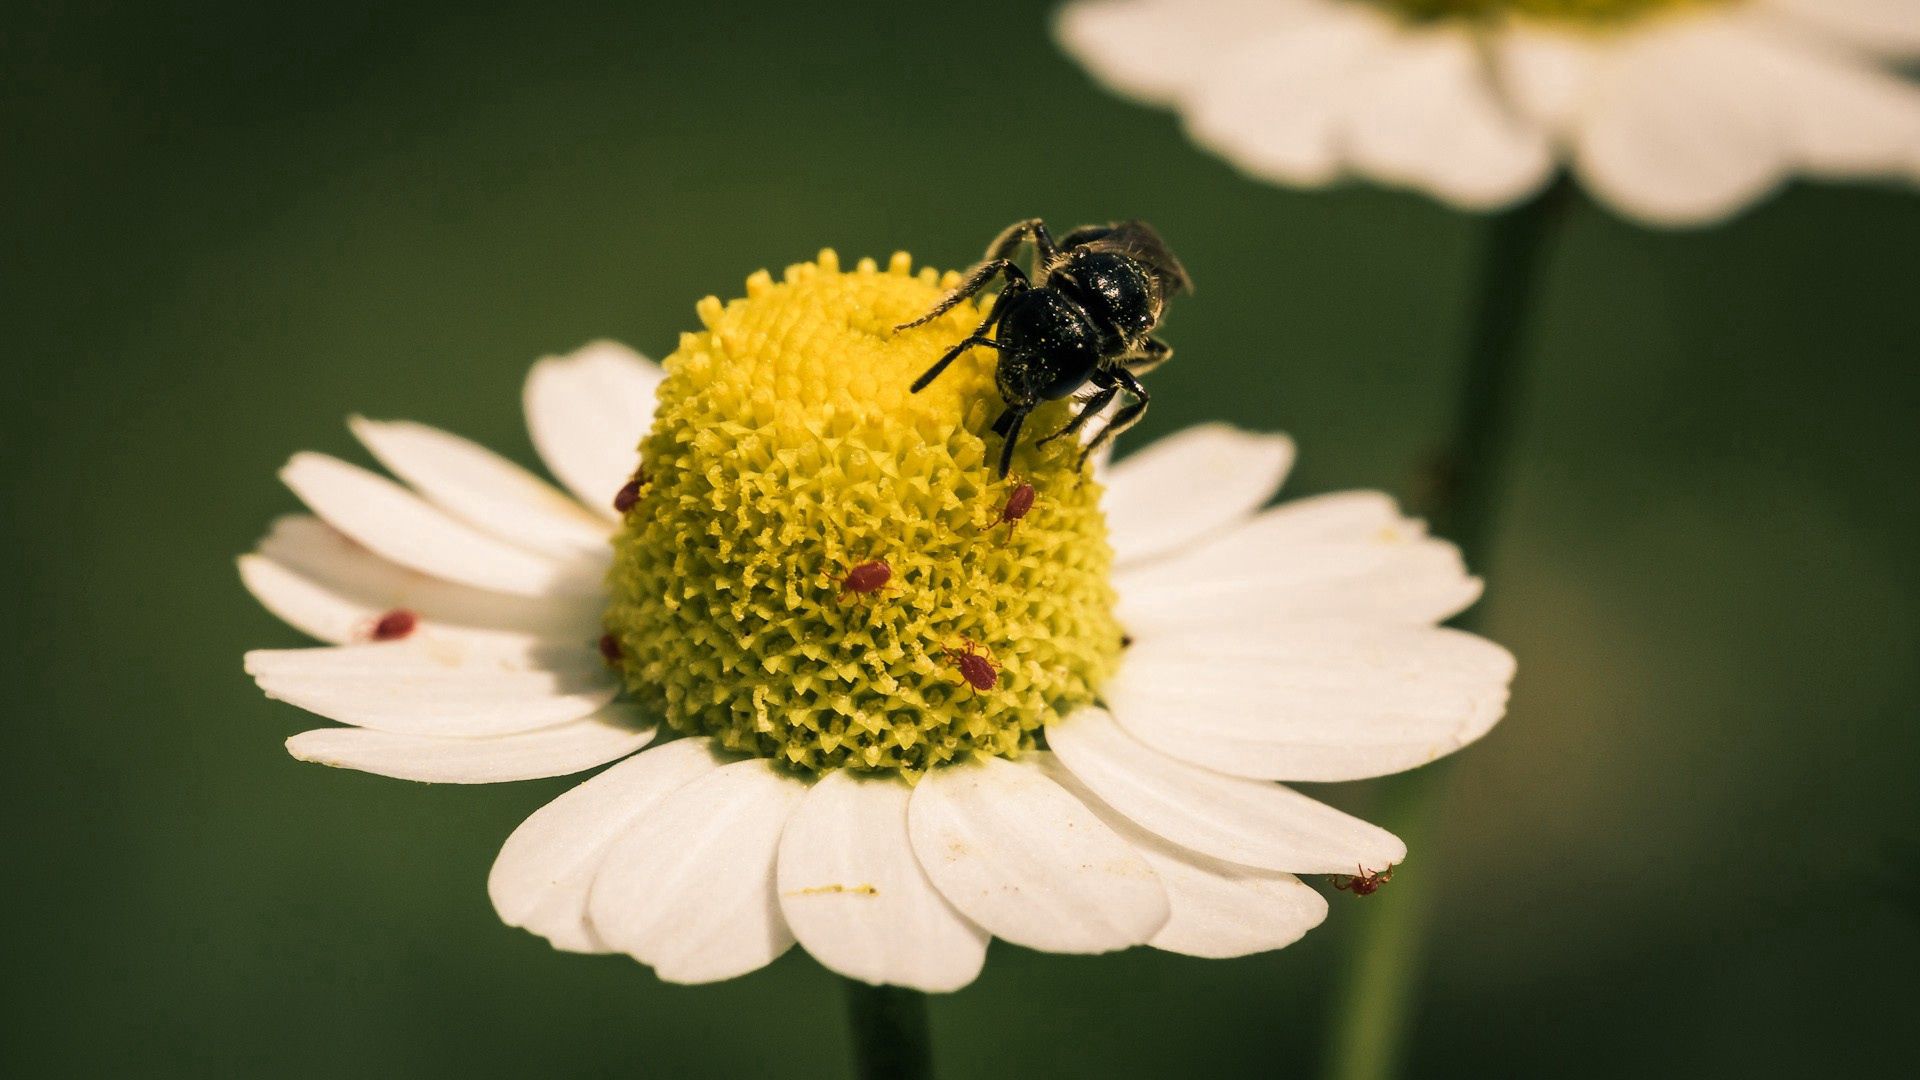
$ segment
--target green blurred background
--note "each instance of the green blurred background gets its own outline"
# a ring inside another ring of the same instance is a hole
[[[1147,438],[1211,417],[1293,432],[1303,449],[1293,492],[1377,485],[1405,495],[1447,422],[1481,221],[1377,189],[1292,193],[1252,183],[1186,144],[1172,118],[1106,97],[1053,49],[1034,5],[636,5],[68,4],[22,0],[0,16],[4,101],[5,553],[4,1013],[0,1070],[15,1076],[843,1076],[848,1064],[838,983],[798,949],[762,974],[709,988],[670,988],[625,958],[563,956],[494,918],[483,881],[501,839],[570,779],[481,788],[425,787],[294,763],[280,745],[311,718],[263,699],[239,670],[243,649],[301,642],[243,594],[230,563],[292,500],[272,474],[290,451],[312,447],[363,460],[340,423],[349,410],[438,423],[531,462],[517,391],[531,359],[608,335],[663,356],[701,298],[830,245],[849,257],[895,250],[958,266],[1009,220],[1152,219],[1201,283],[1168,324],[1181,356],[1157,375]],[[1788,1075],[1907,1059],[1920,947],[1918,692],[1920,200],[1907,191],[1800,186],[1731,227],[1700,235],[1649,234],[1580,202],[1549,265],[1508,512],[1487,569],[1487,630],[1522,658],[1511,717],[1454,770],[1443,833],[1408,865],[1441,895],[1412,1071],[1425,1076]],[[1354,929],[1367,902],[1336,895],[1329,924],[1289,950],[1226,963],[1141,952],[1098,958],[1047,957],[997,943],[980,983],[933,1006],[945,1076],[1305,1075],[1315,1068]],[[1365,811],[1377,784],[1322,792]]]

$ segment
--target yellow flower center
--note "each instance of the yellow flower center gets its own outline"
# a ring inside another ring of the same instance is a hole
[[[1108,575],[1111,560],[1098,488],[1070,440],[1021,442],[1008,480],[996,477],[994,355],[973,349],[921,394],[908,392],[913,380],[984,318],[977,305],[966,303],[928,325],[895,334],[891,327],[924,314],[957,281],[895,255],[884,272],[868,259],[847,273],[827,250],[775,281],[764,270],[748,279],[745,299],[706,298],[696,308],[705,330],[686,334],[668,359],[654,426],[641,445],[640,491],[616,537],[606,622],[630,691],[659,709],[674,728],[810,772],[844,767],[918,774],[976,751],[1011,757],[1030,745],[1040,726],[1090,699],[1116,662],[1121,642]],[[1064,402],[1036,410],[1026,430],[1049,435],[1068,419]],[[1032,507],[1014,522],[1001,521],[1021,484],[1033,488]]]
[[[1730,0],[1363,0],[1417,21],[1448,18],[1487,18],[1510,14],[1552,21],[1598,25],[1617,24],[1657,13],[1734,2]]]

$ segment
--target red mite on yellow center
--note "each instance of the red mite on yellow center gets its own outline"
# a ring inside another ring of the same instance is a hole
[[[642,489],[650,479],[645,469],[641,468],[634,477],[617,492],[613,500],[613,506],[617,512],[624,514],[637,504]]]
[[[978,644],[969,639],[964,641],[965,652],[949,647],[945,648],[946,655],[958,668],[964,679],[975,692],[991,691],[997,684],[997,667]]]
[[[1011,538],[1015,526],[1031,509],[1037,496],[1033,484],[1022,482],[1010,494],[995,523],[1008,525],[1008,538]]]
[[[885,587],[891,581],[892,571],[890,566],[883,558],[862,563],[851,568],[841,581],[840,599],[845,599],[849,594],[864,595],[872,594]]]

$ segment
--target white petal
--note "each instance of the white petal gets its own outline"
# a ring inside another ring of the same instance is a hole
[[[1292,944],[1324,920],[1328,906],[1321,894],[1292,875],[1235,866],[1169,846],[1142,841],[1137,849],[1155,871],[1168,892],[1172,914],[1167,924],[1149,942],[1150,946],[1170,952],[1210,959],[1224,959],[1278,949]]]
[[[394,482],[324,454],[296,453],[281,473],[282,480],[323,520],[365,547],[393,562],[443,579],[524,596],[548,596],[561,593],[589,593],[598,589],[597,579],[563,563],[513,546],[461,523]]]
[[[1557,134],[1563,132],[1574,117],[1592,78],[1597,51],[1605,40],[1580,31],[1564,31],[1522,20],[1508,27],[1490,43],[1500,90],[1518,111],[1545,131]]]
[[[1322,18],[1298,19],[1269,32],[1246,36],[1214,48],[1206,59],[1206,75],[1182,98],[1187,129],[1196,144],[1213,151],[1256,178],[1291,186],[1321,186],[1340,178],[1345,164],[1344,124],[1354,93],[1372,68],[1397,62],[1396,34],[1391,21],[1374,11],[1350,5]]]
[[[475,737],[498,735],[547,727],[589,715],[607,704],[618,691],[618,682],[595,651],[584,647],[538,651],[526,656],[505,655],[449,641],[403,642],[282,650],[256,650],[246,654],[244,667],[268,696],[346,724],[402,734]]]
[[[1294,444],[1286,436],[1253,434],[1224,424],[1204,424],[1152,444],[1116,464],[1108,474],[1104,505],[1117,566],[1133,563],[1178,550],[1244,519],[1265,504],[1280,487],[1294,459]]]
[[[1244,632],[1148,636],[1137,639],[1103,693],[1117,720],[1139,739],[1164,753],[1231,775],[1281,780],[1340,781],[1385,775],[1423,765],[1479,739],[1502,717],[1515,664],[1510,653],[1489,641],[1451,629],[1360,624],[1311,623],[1248,629]]]
[[[1463,610],[1479,597],[1480,582],[1467,574],[1456,547],[1425,535],[1424,524],[1400,516],[1389,498],[1374,492],[1348,492],[1285,503],[1181,555],[1117,573],[1121,621],[1136,635],[1212,628],[1229,630],[1320,619],[1408,623],[1439,622]]]
[[[473,442],[429,426],[408,422],[378,422],[355,416],[349,420],[353,432],[386,467],[434,504],[499,538],[532,550],[565,559],[588,557],[604,565],[607,558],[610,530],[606,521],[519,466]]]
[[[641,753],[566,792],[530,816],[510,835],[494,864],[488,880],[488,892],[502,921],[546,937],[557,949],[578,952],[609,952],[594,932],[586,912],[590,887],[605,855],[618,838],[678,788],[727,762],[706,738],[683,738]]]
[[[1134,847],[1151,866],[1167,892],[1171,911],[1169,921],[1148,943],[1158,949],[1209,959],[1224,959],[1277,949],[1290,945],[1324,920],[1328,909],[1325,897],[1290,874],[1234,865],[1178,847],[1140,828],[1107,806],[1065,768],[1053,768],[1048,772]]]
[[[1104,710],[1089,707],[1047,726],[1048,742],[1058,760],[1105,803],[1146,830],[1177,845],[1222,860],[1263,869],[1307,873],[1336,873],[1359,864],[1378,869],[1405,858],[1406,847],[1392,834],[1277,784],[1229,776],[1171,759],[1126,734]]]
[[[593,717],[526,733],[485,738],[445,738],[351,728],[315,729],[288,739],[287,750],[300,760],[420,782],[475,784],[535,779],[569,774],[602,765],[638,750],[654,737],[655,728],[638,726],[648,721],[616,702]]]
[[[1552,174],[1555,162],[1545,132],[1512,112],[1498,97],[1472,32],[1451,27],[1406,31],[1391,63],[1373,65],[1360,85],[1354,87],[1349,108],[1348,141],[1355,167],[1376,179],[1425,191],[1455,206],[1475,211],[1506,207],[1540,189]]]
[[[1920,55],[1920,4],[1910,0],[1761,0],[1764,5],[1798,20],[1803,25],[1819,30],[1847,43],[1885,56],[1910,57]]]
[[[368,641],[380,616],[397,609],[411,610],[419,619],[413,638],[457,641],[502,651],[525,650],[541,642],[582,644],[593,641],[600,632],[602,602],[596,597],[527,598],[448,582],[396,565],[365,550],[316,518],[291,514],[277,520],[254,554],[240,557],[239,567],[244,584],[265,607],[298,630],[335,645]]]
[[[1030,757],[1017,763],[990,757],[929,772],[914,791],[907,814],[913,847],[930,880],[960,912],[995,936],[1038,950],[1075,953],[1105,952],[1145,943],[1169,918],[1166,896],[1149,867],[1132,848],[1054,781]]]
[[[803,947],[831,971],[872,984],[904,986],[931,992],[955,991],[973,981],[984,963],[988,934],[957,913],[928,880],[913,851],[908,831],[907,810],[911,788],[895,777],[863,778],[841,769],[819,778],[790,820],[781,841],[778,869],[779,900],[788,925]]]
[[[1574,134],[1576,167],[1586,187],[1626,215],[1653,226],[1690,227],[1716,224],[1765,196],[1786,179],[1790,162],[1785,135],[1766,80],[1721,19],[1698,18],[1642,34],[1611,53],[1597,73],[1592,92],[1583,103]]]
[[[795,941],[781,917],[774,883],[777,847],[788,817],[807,791],[805,783],[777,772],[767,761],[756,759],[719,767],[678,788],[612,845],[593,883],[588,907],[596,935],[610,947],[649,965],[663,981],[700,984],[735,977],[765,966],[788,949]]]
[[[1741,25],[1730,30],[1729,48],[1753,68],[1770,98],[1791,156],[1802,169],[1816,175],[1831,177],[1895,176],[1920,159],[1920,89],[1853,54],[1815,42],[1786,40],[1762,26]]]
[[[638,445],[651,426],[656,394],[664,374],[657,365],[622,345],[601,340],[567,355],[543,359],[534,365],[525,384],[523,400],[532,439],[546,466],[589,508],[611,519],[617,517],[611,501],[639,466]]]
[[[1222,50],[1266,29],[1284,26],[1319,5],[1278,0],[1228,0],[1200,5],[1180,0],[1102,0],[1067,4],[1055,20],[1055,35],[1062,49],[1115,91],[1151,103],[1173,104],[1190,88],[1208,77]]]

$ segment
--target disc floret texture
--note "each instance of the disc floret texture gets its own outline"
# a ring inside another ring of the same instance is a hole
[[[1491,17],[1508,14],[1560,22],[1607,24],[1630,20],[1661,12],[1723,4],[1732,0],[1367,0],[1374,4],[1416,20],[1456,17]]]
[[[725,303],[710,296],[696,307],[704,329],[684,335],[665,367],[654,426],[641,444],[643,484],[616,537],[606,628],[618,640],[626,687],[681,732],[710,734],[729,749],[774,759],[804,773],[840,768],[919,774],[972,752],[1015,757],[1046,723],[1093,699],[1121,649],[1100,491],[1072,440],[1022,439],[1008,480],[996,475],[991,424],[999,409],[990,350],[973,349],[918,395],[909,387],[931,362],[980,323],[984,312],[967,302],[926,326],[896,333],[891,328],[925,313],[957,281],[895,255],[885,270],[867,259],[848,272],[828,250],[775,280],[763,270],[747,280],[747,297]],[[998,667],[991,690],[971,689],[948,650],[963,654],[971,641]],[[880,591],[855,595],[841,588],[848,570],[875,559],[887,562],[892,578]],[[1039,497],[1016,529],[996,524],[999,510],[1020,481],[1033,484]],[[1065,405],[1037,410],[1027,429],[1044,436],[1066,422]]]

